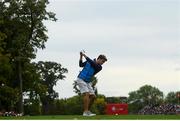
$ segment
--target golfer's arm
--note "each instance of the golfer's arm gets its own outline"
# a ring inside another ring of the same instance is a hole
[[[85,65],[85,61],[83,64],[82,60],[79,60],[79,65],[80,67],[84,67]]]
[[[86,63],[87,62],[83,62],[82,60],[82,56],[80,56],[79,62],[79,66],[82,67],[84,67]]]

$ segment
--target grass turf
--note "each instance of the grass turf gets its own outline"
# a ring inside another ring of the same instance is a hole
[[[180,120],[180,115],[99,115],[91,117],[86,117],[79,115],[50,115],[46,116],[30,116],[14,117],[0,117],[0,120],[10,120],[8,119],[17,120]]]

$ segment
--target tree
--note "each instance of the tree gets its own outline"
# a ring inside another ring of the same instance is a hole
[[[98,95],[96,98],[96,99],[93,104],[92,107],[92,111],[96,113],[97,114],[98,114],[102,115],[106,113],[105,110],[107,102],[105,100],[105,96],[103,95]]]
[[[178,92],[169,92],[166,97],[165,100],[166,103],[176,104],[180,103],[178,102],[180,97],[177,95],[180,94],[180,91],[176,91]]]
[[[140,88],[140,89],[136,91],[130,92],[129,95],[128,100],[129,106],[129,110],[133,112],[131,113],[138,113],[136,112],[145,106],[148,105],[156,105],[160,104],[163,100],[163,92],[161,92],[158,88],[150,86],[151,85],[145,85],[141,87]]]
[[[66,106],[67,110],[66,108],[66,114],[75,115],[81,115],[83,110],[83,107],[82,102],[83,104],[82,99],[83,99],[82,96],[77,95],[72,97],[71,97],[66,100]]]
[[[45,47],[45,43],[48,39],[47,34],[47,30],[43,22],[45,20],[51,20],[56,21],[55,14],[46,10],[46,6],[49,4],[48,0],[1,0],[0,3],[0,27],[1,29],[0,34],[0,38],[6,38],[4,39],[0,39],[3,44],[3,45],[0,49],[4,49],[3,55],[10,54],[9,60],[13,69],[14,76],[11,77],[13,77],[10,81],[15,84],[13,88],[18,88],[20,94],[19,98],[20,106],[17,106],[20,108],[18,112],[23,113],[23,94],[25,87],[23,87],[23,84],[27,82],[23,81],[23,76],[22,72],[24,63],[30,63],[31,59],[35,58],[35,54],[39,48],[44,49]]]
[[[72,109],[70,108],[69,108],[67,104],[66,105],[67,100],[65,99],[55,99],[55,109],[53,114],[56,115],[67,115],[69,111],[66,109]]]
[[[25,82],[23,86],[27,88],[24,89],[24,95],[26,95],[26,99],[24,99],[24,104],[25,112],[23,113],[30,115],[38,115],[42,114],[41,109],[42,108],[40,99],[40,95],[45,94],[47,90],[47,89],[46,85],[43,85],[41,81],[41,77],[39,73],[38,74],[38,69],[36,68],[36,64],[38,64],[34,62],[32,63],[25,63],[23,67],[22,74],[23,75],[23,79],[26,83]]]
[[[108,103],[120,103],[120,98],[118,97],[106,97],[107,104]]]
[[[0,31],[0,68],[1,66],[0,73],[0,110],[5,110],[3,109],[9,110],[13,109],[18,100],[19,92],[18,88],[14,88],[13,89],[12,84],[10,80],[12,75],[13,70],[12,69],[12,65],[10,63],[10,55],[9,53],[5,53],[4,46],[7,44],[3,41],[7,38],[6,34],[5,34]],[[1,21],[0,21],[1,24],[3,22]]]
[[[36,66],[38,70],[39,76],[40,74],[41,84],[43,85],[47,88],[46,92],[41,94],[40,93],[40,98],[42,103],[43,113],[45,114],[49,114],[54,105],[53,106],[54,100],[54,99],[58,98],[58,93],[54,91],[53,87],[55,86],[58,80],[61,80],[65,78],[64,72],[65,73],[69,72],[68,71],[67,69],[62,67],[61,64],[59,64],[55,62],[48,62],[50,61],[46,62],[40,61],[36,64]]]

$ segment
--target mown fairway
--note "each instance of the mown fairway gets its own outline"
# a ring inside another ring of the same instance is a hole
[[[47,115],[49,116],[30,116],[14,117],[0,117],[0,120],[6,119],[5,120],[11,119],[16,120],[16,119],[19,120],[65,120],[63,119],[68,120],[87,120],[85,119],[90,120],[114,120],[112,119],[117,120],[136,120],[138,119],[147,120],[145,119],[150,120],[154,120],[158,119],[163,120],[180,120],[180,115],[99,115],[92,117],[84,117],[80,115],[51,115],[53,116]]]

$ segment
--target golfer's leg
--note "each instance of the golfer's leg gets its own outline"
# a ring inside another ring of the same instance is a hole
[[[90,100],[88,109],[90,109],[92,105],[93,104],[96,97],[95,95],[90,95],[89,98]]]
[[[90,101],[89,96],[89,92],[88,94],[87,92],[83,94],[83,98],[84,106],[84,112],[89,111],[89,103]]]
[[[92,87],[92,83],[88,83],[87,86],[89,93],[89,97],[90,103],[89,101],[89,106],[88,109],[89,107],[89,111],[91,107],[94,102],[94,101],[96,97],[94,91]]]

